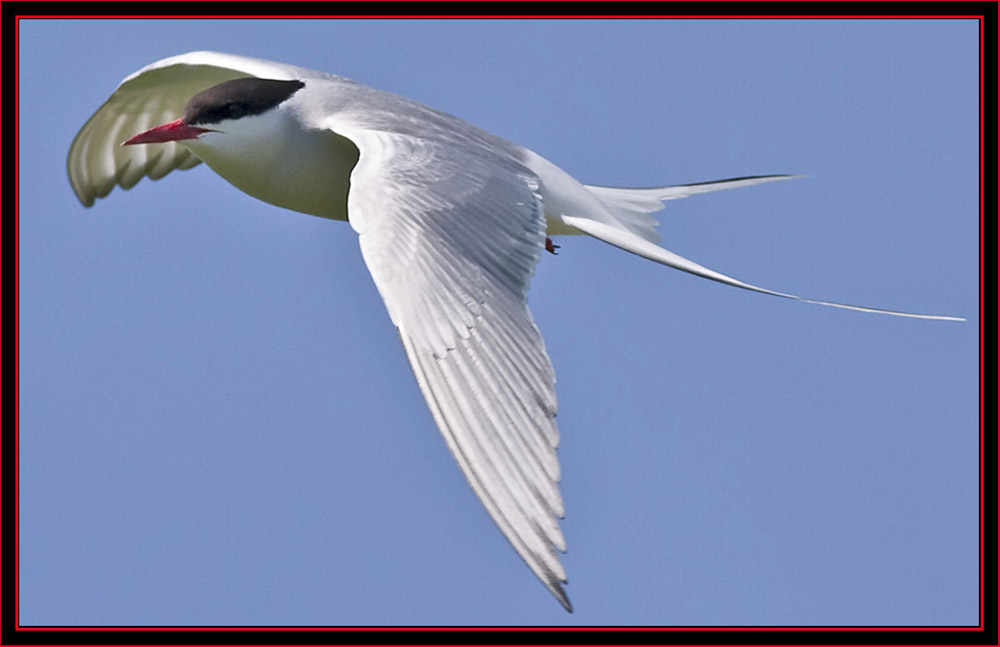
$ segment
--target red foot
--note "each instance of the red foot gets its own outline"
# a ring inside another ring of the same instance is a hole
[[[554,244],[551,239],[547,237],[545,241],[545,250],[554,255],[557,255],[556,249],[560,248],[560,246]]]

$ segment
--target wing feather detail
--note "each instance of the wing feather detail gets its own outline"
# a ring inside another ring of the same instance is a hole
[[[567,579],[557,551],[565,551],[565,541],[557,521],[565,514],[558,488],[560,474],[555,452],[558,442],[554,372],[527,306],[526,293],[545,240],[545,219],[536,179],[518,160],[487,148],[449,145],[432,138],[373,130],[353,124],[342,115],[334,130],[354,141],[361,155],[352,175],[348,204],[349,220],[359,234],[362,254],[399,334],[419,386],[448,447],[480,501],[531,570],[567,609],[572,609],[562,585]]]

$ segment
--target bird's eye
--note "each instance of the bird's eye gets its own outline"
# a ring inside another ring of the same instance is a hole
[[[196,119],[200,121],[211,122],[216,122],[228,119],[238,119],[248,114],[248,107],[245,102],[235,101],[230,101],[200,110]]]

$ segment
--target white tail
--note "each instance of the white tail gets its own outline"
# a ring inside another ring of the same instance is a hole
[[[754,286],[707,268],[657,245],[659,237],[655,230],[656,220],[647,214],[663,208],[662,201],[703,193],[798,177],[789,175],[773,175],[738,178],[688,185],[640,189],[627,189],[593,186],[585,187],[604,203],[611,218],[606,217],[599,221],[592,218],[562,214],[561,219],[567,225],[626,251],[676,269],[732,286],[765,294],[822,305],[866,312],[924,319],[965,321],[960,317],[918,314],[811,299]],[[611,220],[620,226],[611,225],[607,220]]]

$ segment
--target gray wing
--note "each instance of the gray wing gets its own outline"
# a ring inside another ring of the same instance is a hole
[[[558,442],[554,372],[526,303],[525,293],[545,242],[545,218],[534,177],[516,161],[459,139],[444,142],[431,138],[376,131],[342,121],[335,125],[338,133],[352,139],[361,155],[352,175],[348,206],[349,220],[359,234],[362,254],[403,344],[422,393],[449,448],[482,504],[529,567],[568,610],[572,609],[562,586],[567,579],[557,552],[566,550],[558,522],[564,511],[557,485],[560,475],[555,452]]]
[[[85,206],[92,206],[96,198],[105,197],[116,185],[128,190],[144,177],[159,179],[175,169],[189,169],[201,161],[176,141],[153,146],[122,147],[121,143],[137,133],[178,118],[188,100],[198,92],[228,80],[251,76],[279,79],[306,78],[326,75],[319,72],[257,59],[211,52],[193,52],[157,61],[125,78],[111,96],[86,123],[74,139],[67,158],[67,172],[76,195]]]

